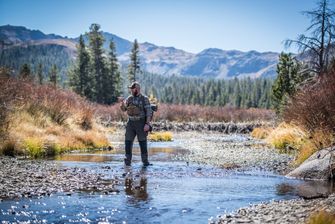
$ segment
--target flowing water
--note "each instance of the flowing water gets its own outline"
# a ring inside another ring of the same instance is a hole
[[[0,202],[0,220],[4,222],[27,221],[41,223],[133,223],[206,223],[210,220],[215,220],[218,215],[231,212],[241,207],[247,206],[252,203],[257,203],[266,201],[297,198],[298,188],[307,183],[302,181],[287,179],[281,176],[259,171],[240,172],[174,160],[178,155],[187,153],[187,151],[177,147],[173,143],[149,143],[149,157],[153,165],[146,168],[141,167],[138,145],[134,150],[133,167],[124,167],[122,163],[123,159],[123,149],[100,152],[67,154],[56,158],[57,162],[64,166],[74,166],[80,168],[85,168],[91,172],[105,173],[107,183],[109,179],[118,180],[117,190],[113,192],[81,191],[70,193],[58,193],[49,197],[6,200]]]

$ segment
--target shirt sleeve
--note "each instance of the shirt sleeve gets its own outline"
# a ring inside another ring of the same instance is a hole
[[[152,115],[152,111],[150,102],[148,98],[148,97],[145,96],[144,99],[144,108],[147,119],[149,116],[151,119]]]

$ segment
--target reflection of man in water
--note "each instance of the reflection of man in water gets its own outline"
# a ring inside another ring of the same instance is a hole
[[[133,198],[138,200],[141,201],[147,201],[148,197],[147,188],[147,178],[145,177],[141,177],[140,180],[139,185],[134,185],[136,184],[134,179],[131,177],[127,177],[125,180],[125,191],[126,195],[133,196]]]

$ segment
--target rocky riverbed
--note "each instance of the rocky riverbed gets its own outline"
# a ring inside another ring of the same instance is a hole
[[[221,224],[230,223],[278,223],[283,224],[302,223],[306,223],[310,215],[317,211],[323,210],[328,212],[335,213],[335,194],[331,194],[328,198],[322,198],[310,200],[300,199],[277,201],[272,202],[253,205],[249,207],[243,208],[240,209],[233,214],[228,214],[221,217],[217,223]]]
[[[40,196],[44,196],[59,192],[64,192],[69,195],[73,192],[79,190],[89,190],[107,192],[105,193],[117,191],[114,187],[118,184],[118,180],[106,180],[103,174],[92,173],[88,170],[84,168],[77,168],[61,167],[53,161],[35,160],[25,160],[7,157],[0,157],[0,199]]]
[[[289,164],[293,160],[293,155],[284,154],[280,154],[276,149],[270,148],[261,141],[253,139],[248,135],[235,134],[227,135],[223,135],[217,132],[210,132],[180,132],[174,134],[174,139],[179,143],[182,148],[188,149],[190,153],[184,155],[184,157],[179,159],[187,161],[200,163],[228,169],[256,169],[270,171],[280,174],[286,174],[291,168]]]
[[[232,134],[228,135],[215,131],[204,131],[200,132],[196,131],[183,131],[181,132],[173,132],[173,140],[176,147],[186,149],[189,153],[179,155],[174,159],[194,163],[205,164],[228,169],[248,170],[253,169],[269,171],[279,174],[286,174],[293,168],[289,165],[295,155],[284,154],[280,154],[276,149],[270,148],[261,141],[252,138],[246,134]],[[116,143],[116,147],[123,147],[124,131],[118,130],[112,135],[110,140]]]

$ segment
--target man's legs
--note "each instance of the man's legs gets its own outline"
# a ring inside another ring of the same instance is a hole
[[[133,126],[132,121],[128,121],[126,128],[125,139],[125,160],[124,158],[125,165],[129,166],[131,165],[132,155],[132,151],[133,143],[136,133]]]
[[[129,166],[131,165],[132,155],[132,151],[133,141],[127,140],[125,140],[125,160],[124,158],[125,165]]]
[[[139,141],[140,148],[141,152],[141,156],[142,162],[144,166],[148,166],[149,164],[148,157],[147,144],[147,140],[143,140],[145,141]]]
[[[146,166],[150,165],[150,164],[148,160],[147,140],[147,137],[148,133],[144,131],[145,120],[141,120],[137,122],[136,128],[136,132],[140,147],[141,153],[141,157],[143,165]]]

